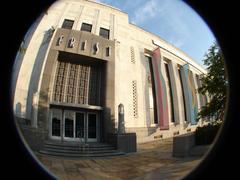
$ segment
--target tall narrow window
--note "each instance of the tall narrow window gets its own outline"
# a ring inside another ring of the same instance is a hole
[[[184,112],[184,120],[187,121],[186,106],[185,98],[183,86],[182,77],[181,73],[180,68],[178,68],[179,80],[180,80],[182,95],[182,99],[184,107],[183,106]]]
[[[170,114],[171,122],[175,122],[174,114],[173,99],[172,89],[170,76],[169,69],[169,65],[167,63],[163,63],[165,64],[165,70],[167,80],[166,78],[166,80],[168,93],[169,95],[169,99],[170,97],[169,101],[170,107],[169,105],[170,109]]]
[[[67,29],[72,29],[74,22],[75,21],[71,20],[65,19],[62,25],[62,28]]]
[[[100,95],[99,89],[100,87],[101,75],[98,68],[96,67],[91,67],[89,81],[89,86],[88,103],[90,105],[99,105],[100,103],[99,99]]]
[[[104,28],[100,28],[100,33],[99,34],[100,36],[105,38],[108,39],[109,39],[109,30]]]
[[[66,83],[67,67],[68,64],[67,63],[58,61],[57,66],[57,71],[55,77],[55,82],[53,94],[53,100],[57,102],[63,102],[64,100],[64,88]]]
[[[151,124],[157,124],[158,122],[157,118],[156,103],[156,96],[154,82],[153,69],[152,64],[151,60],[152,61],[151,57],[146,56],[146,68],[147,82],[148,94],[149,106],[150,120]]]
[[[78,83],[77,92],[77,96],[76,94],[77,99],[77,103],[80,104],[88,104],[89,83],[90,67],[91,66],[81,65],[80,64],[79,71]]]
[[[82,22],[81,31],[91,32],[92,28],[92,25],[91,24],[83,23]]]
[[[76,64],[70,64],[70,68],[68,74],[66,88],[66,102],[70,103],[74,103],[75,101],[76,87],[77,79],[77,75],[79,66]]]

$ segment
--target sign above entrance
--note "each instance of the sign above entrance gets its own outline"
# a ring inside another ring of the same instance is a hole
[[[114,56],[115,46],[115,42],[87,32],[58,28],[55,34],[54,38],[52,42],[51,49],[55,49],[55,50],[68,52],[92,57],[105,60],[113,60]]]

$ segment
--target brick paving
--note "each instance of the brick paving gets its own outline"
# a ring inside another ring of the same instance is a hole
[[[43,155],[38,154],[37,156],[40,161],[46,168],[60,179],[65,180],[71,180],[75,179],[84,180],[91,180],[89,179],[98,180],[125,180],[132,179],[136,180],[147,179],[180,179],[186,175],[198,165],[201,160],[201,157],[194,157],[178,158],[172,157],[172,139],[167,139],[165,140],[157,141],[138,145],[138,153],[131,153],[125,156],[107,158],[81,159],[73,159],[58,157],[54,157]]]

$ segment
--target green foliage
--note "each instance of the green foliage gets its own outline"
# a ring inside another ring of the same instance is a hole
[[[214,123],[210,123],[202,127],[197,127],[195,134],[195,144],[198,145],[207,145],[212,143],[221,125],[221,121],[218,121]]]
[[[208,94],[210,98],[210,102],[205,105],[199,113],[198,116],[200,118],[211,118],[214,120],[223,120],[224,111],[226,99],[227,84],[228,85],[226,77],[226,72],[224,66],[224,58],[221,50],[217,43],[214,43],[209,49],[207,54],[205,54],[204,64],[205,66],[206,64],[208,73],[200,78],[202,85],[198,90],[200,93],[204,94],[208,93]]]

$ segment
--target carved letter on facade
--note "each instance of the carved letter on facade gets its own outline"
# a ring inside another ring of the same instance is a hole
[[[75,39],[73,36],[69,41],[69,48],[73,48],[74,47]]]
[[[61,46],[60,45],[63,41],[64,36],[62,35],[58,38],[57,45],[57,46]]]
[[[107,57],[111,56],[111,46],[110,46],[106,48],[106,55]]]
[[[94,54],[97,54],[99,51],[99,43],[98,42],[94,45],[93,49],[94,47]]]
[[[83,41],[85,42],[82,42],[81,46],[81,50],[84,50],[82,51],[86,50],[87,42],[87,40]]]

